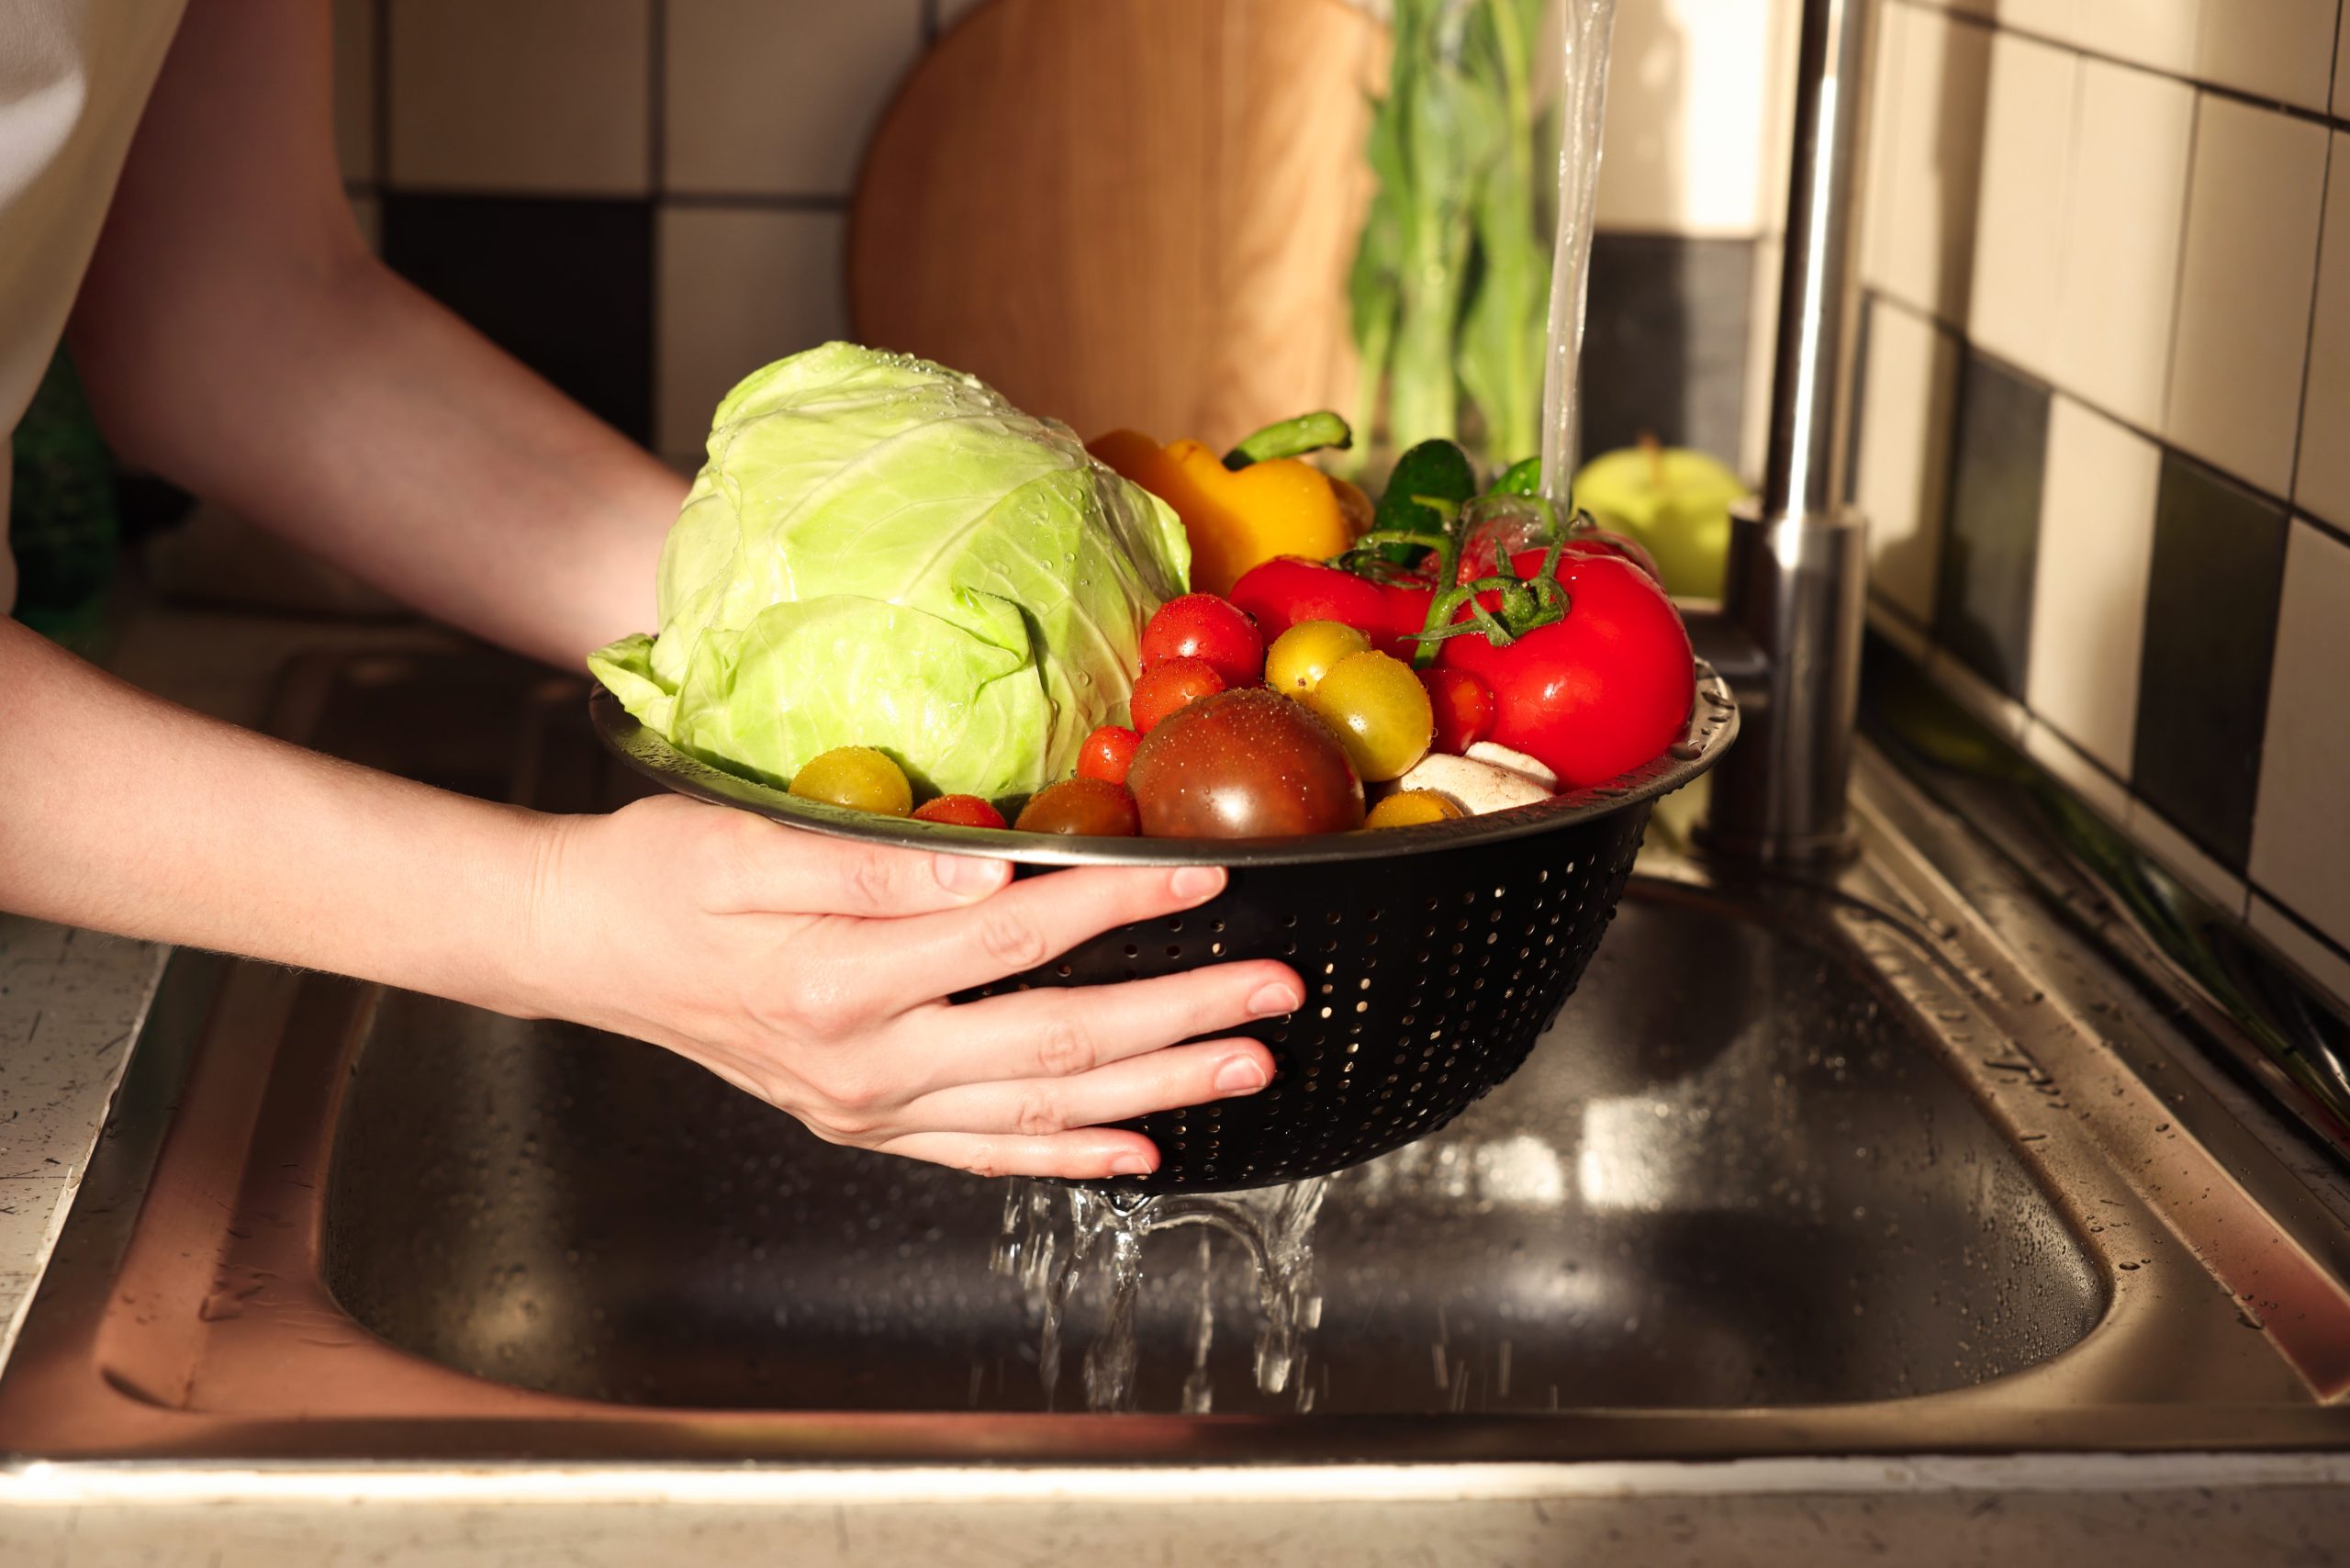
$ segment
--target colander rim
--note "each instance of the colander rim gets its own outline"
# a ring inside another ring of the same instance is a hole
[[[1535,805],[1423,826],[1268,839],[1125,838],[1053,835],[959,826],[877,815],[797,799],[774,786],[733,774],[677,750],[627,712],[617,697],[599,684],[591,687],[588,700],[592,725],[607,747],[630,768],[674,792],[708,802],[746,809],[788,826],[877,845],[979,856],[1039,866],[1301,866],[1428,854],[1555,831],[1609,815],[1676,790],[1710,768],[1737,736],[1740,712],[1727,683],[1708,664],[1698,660],[1695,700],[1685,737],[1658,757],[1604,784],[1561,793]]]

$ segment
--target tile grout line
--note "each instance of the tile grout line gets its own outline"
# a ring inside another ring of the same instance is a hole
[[[2323,296],[2326,261],[2325,244],[2329,207],[2339,135],[2329,135],[2318,207],[2317,241],[2308,326],[2303,345],[2303,366],[2295,408],[2295,431],[2291,463],[2287,474],[2288,492],[2297,500],[2300,487],[2300,467],[2310,437],[2309,395],[2316,366],[2319,308]]]
[[[2177,83],[2195,90],[2330,128],[2350,129],[2350,117],[2336,116],[2328,108],[2313,109],[2208,79],[2169,71],[2033,29],[1966,12],[1953,10],[1929,0],[1905,0],[1910,8],[1943,17],[1951,24],[1993,34],[2007,34],[2141,74]]]
[[[743,191],[702,191],[672,188],[663,191],[660,200],[665,207],[841,213],[846,213],[852,205],[849,196],[821,193],[793,194]]]
[[[647,60],[647,105],[646,148],[648,193],[656,205],[665,195],[666,183],[666,64],[668,42],[668,0],[648,0]]]
[[[2250,893],[2277,913],[2322,949],[2346,963],[2350,963],[2350,946],[2330,935],[2313,924],[2288,903],[2270,890],[2265,884],[2253,880],[2247,875],[2246,885]]]
[[[2334,37],[2334,50],[2329,68],[2327,107],[2332,112],[2340,96],[2344,85],[2341,73],[2342,44],[2345,27],[2350,27],[2350,20],[2345,20],[2345,14],[2350,12],[2350,0],[2337,0]]]
[[[658,448],[663,433],[662,219],[666,182],[666,71],[668,39],[668,0],[647,0],[647,104],[646,143],[649,232],[645,261],[647,377],[647,448]]]
[[[1874,285],[1864,288],[1871,299],[1897,309],[1953,342],[1966,355],[1979,356],[2004,372],[2088,409],[2156,448],[2164,456],[2174,457],[2216,476],[2261,502],[2345,544],[2350,544],[2350,531],[2312,514],[2294,502],[2167,439],[2164,435],[2116,412],[2100,402],[2020,366],[1980,344],[1947,320]]]
[[[1978,343],[1965,329],[1943,319],[1935,309],[1916,305],[1880,287],[1863,286],[1863,293],[1873,300],[1892,305],[1966,355],[1972,355],[2095,412],[2150,445],[2164,460],[2175,459],[2237,487],[2282,517],[2288,530],[2296,520],[2340,543],[2350,545],[2350,532],[2298,506],[2300,456],[2311,432],[2307,401],[2316,344],[2314,294],[2300,399],[2296,407],[2294,465],[2283,496],[2245,479],[2132,420],[2120,417],[2098,401],[2020,367]],[[2006,31],[2130,72],[2183,84],[2193,94],[2187,158],[2188,178],[2181,194],[2181,230],[2167,309],[2161,395],[2162,420],[2165,424],[2177,375],[2177,324],[2187,298],[2186,257],[2206,95],[2281,114],[2291,119],[2318,124],[2330,133],[2325,182],[2321,185],[2320,231],[2322,236],[2334,162],[2333,134],[2350,129],[2350,121],[2107,55],[2099,50],[1934,7],[1947,21],[1966,23],[1994,34]],[[2053,742],[2118,790],[2127,811],[2147,812],[2200,853],[2209,853],[2165,812],[2071,738],[2063,726],[2022,703],[2025,736],[2044,725]],[[2213,857],[2239,894],[2241,905],[2230,912],[2235,924],[2249,936],[2253,899],[2257,898],[2322,950],[2350,962],[2350,948],[2314,926],[2309,920],[2255,879],[2249,867],[2232,872]],[[1924,653],[1923,667],[1953,655],[1934,634],[1932,618],[1922,623],[1882,595],[1871,595],[1875,606],[1917,635]],[[2337,73],[2342,32],[2350,27],[2350,16],[2337,8],[2333,42]],[[2330,83],[2328,106],[2340,84]],[[2318,264],[2322,275],[2323,258],[2322,237]],[[1928,8],[1911,0],[1912,12]]]
[[[2197,93],[2190,103],[2189,133],[2186,155],[2186,174],[2179,198],[2179,230],[2166,311],[2160,413],[2164,425],[2169,422],[2171,400],[2177,386],[2179,356],[2177,351],[2178,330],[2186,301],[2186,271],[2197,178],[2197,162],[2201,147],[2204,117],[2202,96]]]
[[[374,98],[369,137],[373,144],[374,183],[379,195],[389,193],[393,185],[391,166],[392,140],[391,71],[392,39],[391,7],[394,0],[375,0],[369,23],[374,50],[369,73]]]
[[[2136,792],[2126,779],[2085,748],[2059,722],[2015,699],[2024,720],[2022,735],[2009,744],[2025,760],[2047,775],[2070,795],[2080,792],[2031,754],[2028,737],[2034,731],[2045,728],[2076,762],[2120,790],[2125,808],[2151,812],[2179,839],[2205,857],[2230,880],[2242,886],[2247,900],[2245,907],[2233,913],[2232,919],[2249,934],[2249,900],[2255,896],[2322,949],[2350,963],[2350,947],[2325,934],[2248,871],[2232,871],[2157,805]],[[1925,656],[1916,658],[1895,647],[1926,678],[1941,688],[1931,670],[1937,657],[1955,659],[1955,654],[1933,640],[1931,632],[1895,602],[1879,596],[1873,598],[1873,608],[1890,615],[1921,639]],[[2160,857],[2123,823],[2114,824],[2142,852],[2160,864]],[[1966,707],[1965,700],[1942,688],[1952,699]],[[1981,723],[1984,717],[1968,708],[1969,714]]]

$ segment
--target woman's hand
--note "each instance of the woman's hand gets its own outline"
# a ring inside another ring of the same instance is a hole
[[[1023,971],[1114,926],[1180,913],[1212,899],[1225,883],[1220,868],[1077,868],[1013,883],[1003,862],[858,845],[789,829],[750,814],[666,797],[641,801],[610,816],[554,819],[532,883],[527,1009],[665,1045],[796,1116],[822,1138],[991,1174],[1091,1178],[1147,1173],[1158,1161],[1147,1137],[1101,1125],[1254,1092],[1270,1081],[1270,1053],[1250,1038],[1174,1044],[1297,1008],[1304,992],[1294,972],[1276,962],[1236,962],[1150,980],[1083,988],[1046,988],[957,1005],[946,996]]]

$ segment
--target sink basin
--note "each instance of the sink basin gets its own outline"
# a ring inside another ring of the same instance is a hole
[[[1572,1006],[1516,1076],[1441,1134],[1334,1178],[1314,1240],[1325,1308],[1306,1357],[1315,1409],[1333,1414],[1612,1406],[1723,1407],[1879,1399],[1977,1383],[2038,1362],[2089,1333],[2106,1304],[2098,1270],[2027,1169],[1896,1003],[1840,956],[1666,885],[1638,882]],[[478,1376],[582,1398],[726,1409],[1040,1409],[1036,1319],[1018,1286],[988,1271],[1002,1185],[830,1145],[667,1053],[576,1029],[517,1024],[417,996],[392,996],[375,1014],[345,1095],[326,1199],[325,1280],[355,1320],[394,1345]],[[1143,1408],[1175,1408],[1200,1278],[1198,1230],[1150,1236],[1138,1336]],[[1257,1392],[1247,1365],[1254,1278],[1235,1242],[1210,1243],[1221,1341],[1212,1369],[1218,1411],[1292,1407]]]
[[[1826,882],[1736,878],[1654,844],[1580,990],[1521,1071],[1439,1135],[1332,1178],[1314,1240],[1321,1315],[1290,1388],[1260,1393],[1248,1366],[1259,1309],[1237,1242],[1198,1226],[1149,1237],[1136,1329],[1139,1416],[1089,1413],[1073,1375],[1046,1409],[1035,1308],[990,1265],[1004,1185],[821,1144],[789,1120],[653,1047],[324,977],[182,955],[166,974],[99,1149],[0,1383],[0,1452],[52,1461],[384,1459],[1175,1466],[2350,1446],[2350,1230],[2192,1064],[2193,1046],[2022,895],[1964,826],[1867,756],[1855,794],[1863,853]],[[286,686],[289,732],[358,760],[555,810],[597,809],[634,789],[593,739],[577,684],[483,655],[397,656],[306,666]],[[1214,1317],[1211,1410],[1179,1414],[1203,1301]],[[1068,1327],[1072,1352],[1094,1337],[1102,1304],[1080,1297]]]

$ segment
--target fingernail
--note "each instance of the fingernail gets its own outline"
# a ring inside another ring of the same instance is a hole
[[[1002,879],[1003,868],[1001,862],[969,857],[942,854],[935,857],[935,871],[940,883],[948,890],[959,893],[973,893],[990,890]]]
[[[1170,881],[1171,891],[1177,897],[1193,901],[1205,900],[1220,890],[1224,882],[1224,874],[1219,868],[1192,867],[1177,870]]]
[[[1136,1153],[1127,1153],[1116,1157],[1112,1163],[1112,1174],[1119,1176],[1141,1176],[1149,1174],[1153,1168],[1152,1161],[1146,1156]]]
[[[1259,1090],[1268,1082],[1267,1074],[1255,1058],[1246,1055],[1237,1055],[1227,1059],[1219,1066],[1213,1080],[1214,1087],[1223,1093],[1238,1093]]]
[[[1273,981],[1262,987],[1250,997],[1248,1005],[1253,1016],[1263,1017],[1290,1013],[1295,1010],[1302,1001],[1298,992],[1288,985]]]

